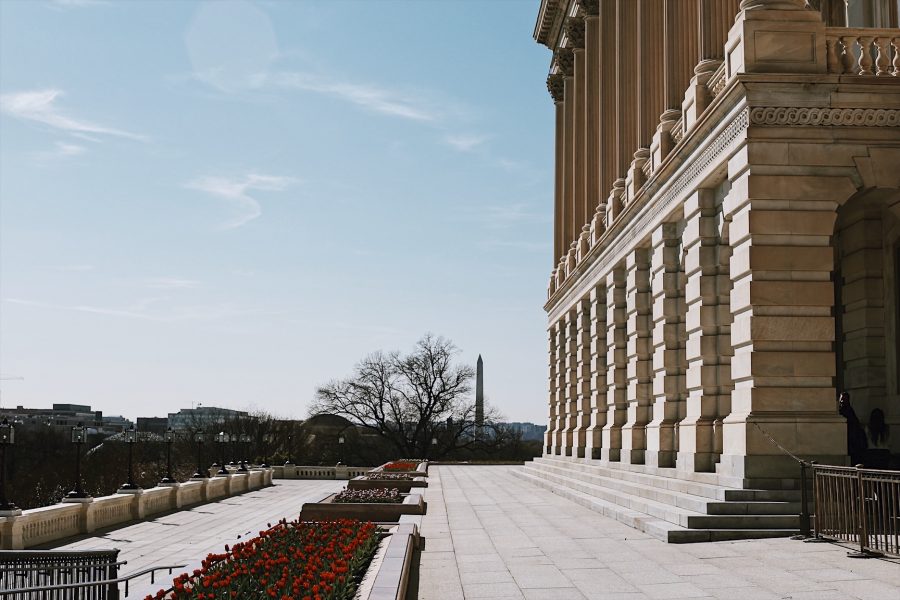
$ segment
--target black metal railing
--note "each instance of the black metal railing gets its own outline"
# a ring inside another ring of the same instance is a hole
[[[859,556],[877,556],[882,555],[900,557],[900,472],[825,465],[813,465],[814,471],[815,518],[815,532],[817,536],[859,545]]]

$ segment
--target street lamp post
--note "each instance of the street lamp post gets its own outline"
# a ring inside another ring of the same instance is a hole
[[[219,444],[220,450],[221,465],[217,475],[224,476],[230,475],[229,474],[226,467],[225,456],[226,445],[229,441],[229,435],[223,431],[216,435],[215,441]]]
[[[127,482],[118,489],[122,490],[129,491],[139,490],[141,487],[135,484],[133,474],[133,450],[137,437],[137,433],[133,424],[124,433],[124,438],[128,448],[128,465]]]
[[[167,468],[165,477],[159,482],[163,484],[170,484],[177,483],[176,479],[172,477],[171,454],[171,449],[172,445],[175,440],[175,432],[170,426],[165,432],[166,454]]]
[[[85,441],[85,429],[80,421],[76,426],[72,427],[71,434],[71,441],[76,447],[76,459],[75,482],[74,489],[69,492],[66,497],[69,499],[81,499],[89,497],[84,491],[82,486],[80,466],[81,447]]]
[[[436,437],[432,437],[431,443],[432,451],[432,455],[433,455],[436,449],[438,442],[437,438]]]
[[[204,471],[202,464],[202,446],[204,442],[204,435],[201,430],[197,430],[194,434],[194,440],[197,444],[197,469],[192,478],[199,478],[206,479],[209,475],[208,471]]]
[[[293,437],[290,433],[287,437],[287,459],[284,464],[287,465],[294,464],[291,457],[292,445],[292,439]]]
[[[271,433],[263,434],[261,439],[263,447],[263,455],[264,460],[261,466],[263,468],[267,468],[269,467],[268,463],[269,451],[270,446],[274,439],[274,435]]]
[[[14,428],[5,417],[0,424],[0,452],[2,452],[2,456],[0,456],[0,512],[6,513],[11,512],[20,513],[20,509],[12,502],[8,500],[6,489],[6,449],[8,445],[14,444]]]
[[[227,464],[232,467],[237,466],[235,458],[236,454],[236,449],[239,438],[238,434],[231,434],[229,439],[231,443],[230,448],[232,456],[231,461]]]
[[[343,435],[339,435],[338,439],[339,451],[339,459],[338,463],[339,465],[343,464],[343,451],[344,447],[345,439]]]
[[[239,461],[239,466],[238,471],[243,472],[247,472],[248,470],[246,462],[246,456],[249,451],[249,445],[251,438],[249,434],[243,433],[239,437],[239,444],[243,444],[243,453],[244,457]]]

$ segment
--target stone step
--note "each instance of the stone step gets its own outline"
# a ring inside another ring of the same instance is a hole
[[[684,527],[570,488],[559,486],[547,481],[539,475],[522,469],[512,471],[515,475],[588,508],[668,543],[686,543],[779,537],[787,537],[796,533],[797,529],[743,529],[739,528],[721,529],[704,529]]]
[[[691,475],[709,476],[709,482],[683,478],[685,474],[674,469],[655,469],[655,473],[646,472],[652,468],[641,465],[625,465],[614,463],[583,462],[583,459],[576,459],[554,456],[544,456],[534,459],[533,464],[550,464],[562,466],[586,473],[595,473],[606,477],[624,480],[649,486],[718,500],[741,501],[800,502],[800,491],[793,489],[745,489],[721,485],[715,482],[715,475],[711,473],[696,473]]]
[[[557,474],[545,469],[527,468],[525,469],[536,477],[552,483],[561,488],[566,488],[577,491],[686,528],[719,529],[796,529],[800,526],[797,514],[754,515],[742,514],[708,514],[632,494],[620,489],[614,489],[588,482],[578,477]]]
[[[543,462],[530,468],[544,472],[548,472],[611,489],[703,514],[716,515],[775,515],[798,514],[800,507],[800,502],[745,500],[721,500],[713,499],[708,496],[698,496],[693,494],[606,476],[593,471],[572,469],[569,465],[547,462]]]

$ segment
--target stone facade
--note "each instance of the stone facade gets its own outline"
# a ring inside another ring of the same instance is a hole
[[[549,420],[544,453],[602,463],[617,462],[676,477],[713,473],[723,485],[746,487],[797,476],[796,463],[773,444],[770,437],[797,456],[832,464],[847,464],[846,423],[837,413],[836,391],[846,388],[863,423],[873,408],[882,408],[894,430],[893,451],[900,450],[900,166],[900,35],[897,0],[824,0],[542,0],[534,38],[554,51],[547,85],[556,107],[554,263],[548,291]]]

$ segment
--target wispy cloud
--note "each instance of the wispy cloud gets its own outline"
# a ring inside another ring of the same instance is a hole
[[[282,191],[298,180],[290,177],[275,176],[252,173],[238,179],[212,176],[198,178],[185,184],[187,188],[201,191],[229,202],[237,213],[235,217],[222,226],[228,229],[237,228],[259,217],[262,213],[261,204],[248,193],[252,191]]]
[[[37,122],[59,130],[74,134],[90,134],[119,137],[139,141],[146,141],[146,137],[131,132],[99,124],[91,121],[68,116],[57,106],[57,100],[63,95],[62,91],[55,89],[44,89],[0,94],[0,111],[22,120]]]
[[[151,289],[166,290],[189,289],[194,289],[198,288],[202,285],[200,281],[187,279],[167,277],[160,277],[147,279],[143,281],[144,286]]]
[[[153,308],[158,299],[149,299],[143,300],[131,306],[121,308],[90,305],[65,305],[15,298],[5,298],[6,303],[43,309],[76,312],[165,323],[195,321],[211,321],[239,317],[270,314],[277,314],[270,310],[241,308],[230,304],[197,305],[163,308]]]
[[[282,72],[269,75],[260,76],[260,84],[268,83],[280,87],[310,91],[330,95],[372,111],[411,120],[425,122],[433,122],[439,119],[438,111],[410,92],[405,92],[374,85],[348,81],[329,80],[309,73]]]
[[[489,139],[488,136],[479,134],[449,134],[443,140],[450,146],[461,152],[470,152],[479,148]]]

